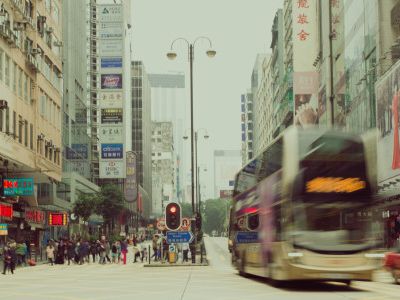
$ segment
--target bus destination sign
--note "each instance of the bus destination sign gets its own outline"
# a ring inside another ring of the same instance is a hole
[[[309,193],[350,193],[365,189],[367,183],[359,178],[352,177],[348,178],[338,177],[318,177],[310,180],[306,183],[306,192]]]

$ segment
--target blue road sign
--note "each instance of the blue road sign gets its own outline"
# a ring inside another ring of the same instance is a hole
[[[236,242],[240,244],[241,243],[257,243],[258,241],[258,232],[254,231],[248,231],[250,232],[242,231],[241,231],[236,233]]]
[[[177,243],[191,243],[194,237],[194,235],[189,231],[167,231],[166,235],[168,244]]]

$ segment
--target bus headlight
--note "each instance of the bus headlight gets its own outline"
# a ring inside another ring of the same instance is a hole
[[[303,253],[299,252],[289,252],[288,255],[288,257],[293,258],[303,257]]]
[[[366,253],[365,256],[367,258],[382,259],[386,256],[385,255],[384,253]]]
[[[303,253],[299,252],[290,252],[289,251],[288,256],[292,263],[296,264],[300,264],[301,262],[301,258],[303,257]]]

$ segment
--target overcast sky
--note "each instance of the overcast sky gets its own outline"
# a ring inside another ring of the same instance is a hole
[[[218,149],[241,149],[240,108],[240,95],[250,87],[251,74],[257,53],[270,52],[271,32],[272,22],[277,9],[283,7],[283,0],[132,0],[133,47],[135,60],[142,60],[148,73],[162,73],[172,71],[183,71],[189,77],[189,66],[187,58],[187,46],[178,42],[174,48],[178,54],[178,58],[174,61],[169,61],[165,55],[174,39],[178,37],[184,37],[190,41],[199,36],[206,36],[210,38],[217,53],[216,58],[210,59],[204,53],[208,48],[208,44],[204,42],[197,43],[195,47],[194,76],[194,96],[195,128],[208,128],[210,139],[206,142],[199,144],[199,161],[208,165],[209,170],[212,171],[213,150]],[[211,195],[213,183],[210,175],[208,184],[211,188],[207,191],[207,195]],[[189,87],[187,83],[187,93],[189,102]]]

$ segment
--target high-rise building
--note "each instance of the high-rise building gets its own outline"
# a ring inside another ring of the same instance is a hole
[[[4,221],[14,224],[8,229],[8,236],[17,240],[26,238],[39,247],[46,227],[43,209],[37,206],[41,205],[48,209],[60,211],[69,208],[69,202],[57,197],[56,187],[61,181],[62,162],[61,155],[62,142],[61,138],[62,122],[62,58],[61,54],[62,40],[62,1],[28,1],[1,1],[0,8],[0,165],[2,192],[0,206],[10,208],[2,211],[9,211],[12,206],[15,213],[8,216],[1,216]],[[20,219],[15,219],[15,215],[23,217],[27,224],[32,224],[32,215],[36,214],[41,216],[38,226],[20,226]],[[16,186],[25,188],[16,190]]]
[[[174,188],[175,194],[173,198],[181,202],[186,200],[184,198],[191,199],[186,197],[185,188],[190,181],[185,175],[189,170],[187,169],[189,165],[187,161],[189,158],[186,151],[184,151],[184,142],[183,137],[188,134],[187,117],[189,113],[185,91],[185,76],[182,74],[149,74],[149,78],[151,86],[152,102],[152,121],[157,122],[172,122],[174,142],[173,155],[175,173]]]
[[[172,122],[152,122],[152,202],[152,214],[156,216],[162,216],[163,210],[161,209],[165,206],[165,202],[175,200],[176,191],[174,182],[175,177],[174,145],[173,127]]]
[[[149,80],[143,64],[141,61],[132,61],[131,66],[131,73],[132,93],[131,108],[132,114],[131,127],[132,151],[136,154],[137,176],[137,181],[140,187],[138,192],[142,193],[140,198],[143,202],[143,215],[148,218],[152,212],[152,171],[151,126],[151,90]]]
[[[234,187],[234,182],[236,173],[241,169],[242,163],[242,155],[240,150],[214,150],[214,198],[222,198],[229,197],[231,192]],[[200,178],[200,185],[201,183],[201,176]]]
[[[242,164],[244,165],[250,160],[254,157],[253,146],[253,95],[250,88],[246,93],[241,95],[241,122],[242,144]]]
[[[88,15],[87,10],[88,6],[86,1],[76,0],[63,1],[63,52],[63,92],[62,111],[63,115],[62,122],[62,147],[63,151],[62,162],[63,168],[62,181],[57,188],[58,195],[73,203],[80,193],[93,193],[98,191],[98,187],[94,184],[90,182],[91,178],[90,169],[91,141],[88,133],[90,125],[88,115],[89,112],[87,98],[88,94],[87,85],[87,41],[86,34],[88,30]]]

